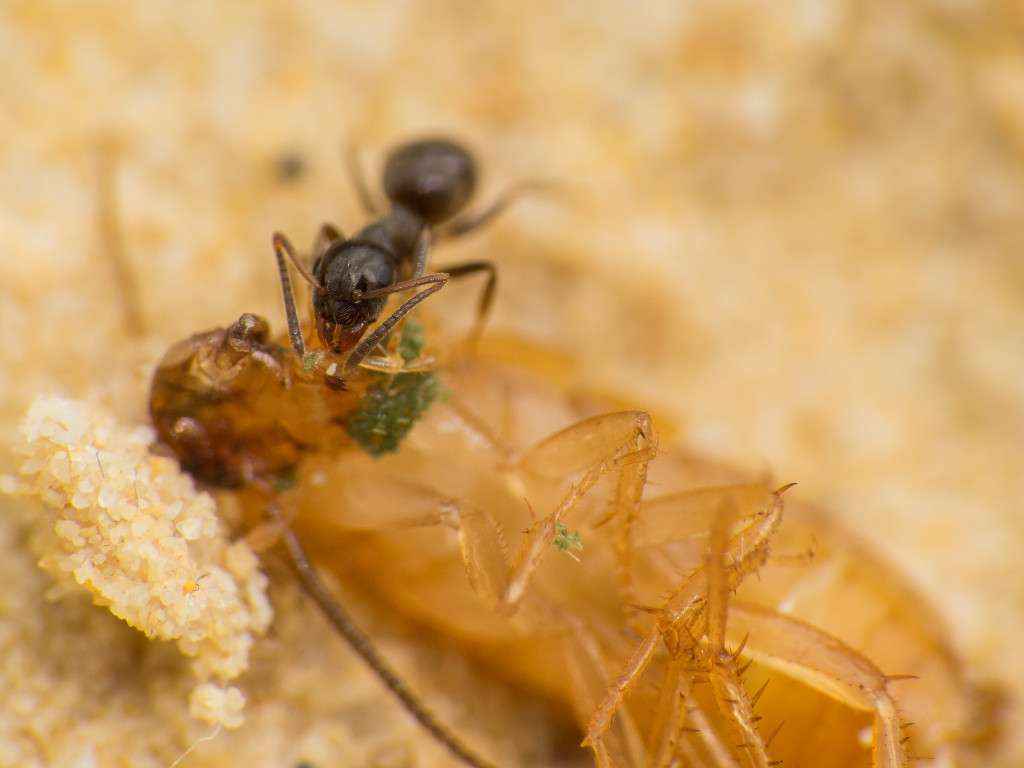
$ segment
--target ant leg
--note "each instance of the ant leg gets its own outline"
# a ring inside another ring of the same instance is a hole
[[[432,241],[432,236],[431,231],[428,227],[424,227],[417,241],[414,254],[412,275],[413,279],[421,276],[425,273],[428,255]]]
[[[449,731],[408,687],[398,674],[380,654],[368,636],[361,630],[323,582],[310,562],[301,544],[275,505],[271,503],[269,510],[274,522],[280,527],[282,540],[288,553],[291,565],[305,592],[317,605],[324,616],[349,645],[362,659],[424,729],[463,763],[474,768],[491,768],[491,764],[470,751],[456,736]]]
[[[346,148],[345,156],[347,172],[355,189],[361,205],[367,215],[374,217],[379,216],[379,209],[369,189],[362,164],[358,147],[354,143],[349,143]]]
[[[497,199],[481,211],[465,214],[456,218],[440,228],[439,237],[443,239],[454,239],[470,233],[489,223],[503,212],[514,202],[524,196],[534,192],[545,191],[555,186],[553,182],[542,180],[528,180],[513,185],[500,194]]]
[[[497,269],[492,261],[470,261],[437,268],[439,272],[445,272],[453,280],[483,272],[487,273],[487,279],[479,299],[475,324],[470,337],[472,341],[476,341],[481,335],[490,312],[496,290],[497,276]]]
[[[272,241],[277,261],[290,337],[293,349],[300,359],[305,358],[305,348],[300,324],[298,320],[292,288],[286,264],[284,259],[285,255],[298,266],[299,262],[293,247],[285,236],[280,233],[274,233]]]
[[[315,265],[317,261],[331,244],[336,240],[343,239],[343,235],[340,230],[328,222],[324,222],[321,226],[315,239],[311,256],[312,266],[315,271]]]
[[[412,280],[390,286],[388,292],[393,292],[392,288],[401,290],[419,285],[429,284],[427,288],[411,297],[401,305],[367,337],[360,342],[350,354],[345,365],[345,370],[350,371],[360,363],[377,345],[385,340],[397,324],[418,304],[443,287],[449,279],[447,275],[442,273],[435,273],[421,276]],[[362,298],[373,298],[380,292],[374,291],[364,293]]]
[[[97,159],[97,216],[101,247],[113,266],[115,280],[122,307],[124,328],[130,336],[140,336],[144,331],[137,281],[128,263],[118,212],[118,200],[116,188],[116,151],[110,142],[106,142],[100,147]]]

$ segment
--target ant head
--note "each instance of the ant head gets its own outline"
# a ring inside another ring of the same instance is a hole
[[[320,285],[312,293],[318,333],[323,344],[334,352],[341,352],[354,346],[370,324],[378,318],[386,302],[386,297],[361,298],[362,294],[390,286],[395,280],[394,256],[376,244],[357,240],[338,240],[332,244],[314,266],[314,276]]]
[[[392,202],[409,210],[429,224],[434,225],[451,218],[465,206],[475,190],[477,176],[475,162],[467,150],[455,143],[444,139],[425,139],[404,144],[392,151],[386,162],[383,179],[385,192]]]

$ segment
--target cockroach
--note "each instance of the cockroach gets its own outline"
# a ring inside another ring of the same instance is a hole
[[[644,409],[601,406],[602,398],[560,388],[532,362],[551,357],[535,347],[478,339],[487,355],[464,353],[431,365],[426,338],[439,350],[451,345],[427,304],[411,319],[407,313],[457,274],[488,273],[477,328],[493,297],[494,265],[426,270],[432,234],[470,232],[507,205],[508,194],[476,217],[459,217],[476,182],[469,153],[444,139],[403,145],[388,159],[383,180],[391,211],[348,241],[329,224],[321,228],[308,270],[283,235],[273,237],[289,327],[286,339],[272,340],[267,321],[252,314],[173,346],[154,374],[149,408],[160,439],[201,482],[238,491],[252,523],[282,540],[306,592],[416,718],[459,759],[475,767],[489,764],[443,727],[378,654],[318,575],[317,565],[362,586],[401,614],[457,640],[472,654],[533,691],[570,705],[597,766],[747,768],[786,764],[907,768],[916,753],[969,765],[978,755],[969,738],[975,724],[972,694],[934,616],[896,573],[821,514],[792,502],[789,489],[659,445],[655,421]],[[289,260],[312,287],[312,322],[300,323],[288,276]],[[422,288],[385,317],[388,296]],[[369,356],[381,347],[394,360],[385,365]],[[376,210],[361,180],[356,185],[368,210]],[[506,545],[507,532],[521,532],[514,554]]]

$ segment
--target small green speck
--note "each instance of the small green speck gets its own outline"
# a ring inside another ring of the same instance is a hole
[[[408,319],[403,326],[397,349],[399,354],[403,359],[407,363],[411,362],[419,357],[425,344],[424,331],[422,324],[414,319]]]
[[[307,373],[313,371],[320,363],[324,355],[323,351],[319,350],[315,350],[306,353],[302,360],[303,370]]]
[[[570,532],[564,524],[559,522],[554,524],[556,533],[553,543],[554,547],[579,561],[579,556],[574,554],[574,551],[582,551],[584,548],[581,536],[578,531],[574,531]]]

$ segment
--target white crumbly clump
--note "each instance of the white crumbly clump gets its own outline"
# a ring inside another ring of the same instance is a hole
[[[236,687],[223,687],[210,683],[205,683],[196,687],[192,692],[189,698],[189,711],[194,718],[212,723],[218,723],[227,728],[237,728],[245,721],[242,712],[245,702],[245,698],[242,692]]]
[[[181,652],[191,658],[195,674],[203,682],[192,695],[190,710],[198,718],[230,728],[240,726],[244,698],[236,688],[222,688],[205,681],[234,679],[247,668],[254,634],[264,633],[273,615],[266,594],[267,581],[253,552],[243,543],[229,543],[210,495],[196,491],[191,479],[172,460],[149,453],[152,434],[147,427],[127,428],[87,403],[46,396],[35,400],[20,428],[25,440],[20,493],[41,498],[44,507],[31,540],[41,566],[56,582],[52,596],[83,589],[90,592],[94,601],[153,639],[175,641]]]

